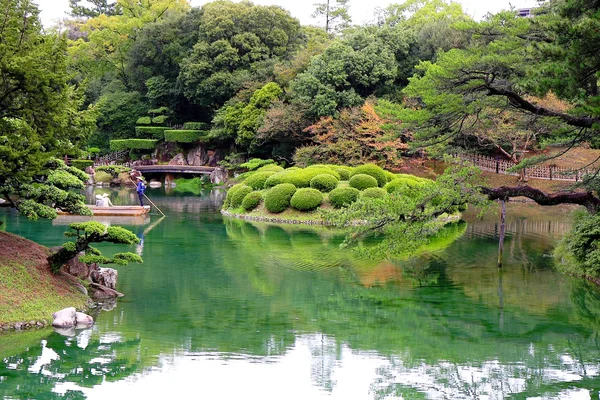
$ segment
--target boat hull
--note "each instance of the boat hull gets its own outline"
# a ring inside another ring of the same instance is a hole
[[[150,206],[120,206],[104,207],[88,205],[94,216],[140,216],[146,214],[148,214],[150,210]],[[58,215],[74,215],[71,214],[59,212]]]

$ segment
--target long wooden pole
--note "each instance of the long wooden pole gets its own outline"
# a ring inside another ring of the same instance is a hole
[[[164,216],[162,217],[166,217],[166,215],[161,211],[159,207],[156,206],[148,196],[144,193],[143,192],[144,197]],[[137,186],[136,182],[130,177],[130,180]]]

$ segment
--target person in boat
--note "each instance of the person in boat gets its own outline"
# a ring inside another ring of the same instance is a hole
[[[98,194],[94,197],[96,198],[96,202],[95,205],[101,207],[105,206],[104,205],[104,199],[102,195]]]
[[[109,197],[108,193],[103,193],[102,198],[103,196],[103,206],[106,207],[112,207],[113,205]]]
[[[138,176],[137,178],[136,189],[140,203],[140,204],[143,208],[144,205],[143,202],[143,198],[146,187],[141,177]]]

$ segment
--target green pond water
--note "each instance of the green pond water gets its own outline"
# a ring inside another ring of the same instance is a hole
[[[496,269],[498,218],[492,215],[482,220],[466,215],[467,223],[452,226],[415,257],[388,261],[364,259],[338,247],[343,237],[332,229],[256,224],[223,218],[218,211],[224,192],[204,192],[197,196],[155,189],[147,192],[168,217],[105,219],[106,224],[123,224],[144,239],[142,244],[129,248],[143,256],[145,263],[119,267],[118,289],[126,296],[94,312],[95,326],[68,337],[48,329],[0,335],[0,397],[46,399],[62,398],[135,399],[175,398],[210,399],[542,399],[598,399],[600,391],[600,291],[595,287],[553,271],[551,252],[556,241],[569,227],[568,209],[543,209],[527,204],[510,204],[504,269]],[[0,213],[2,228],[51,247],[63,243],[68,219],[32,222],[3,209]],[[135,204],[135,193],[126,189],[110,192],[113,204]],[[123,246],[102,245],[103,252],[123,251]],[[90,203],[94,191],[87,192]]]

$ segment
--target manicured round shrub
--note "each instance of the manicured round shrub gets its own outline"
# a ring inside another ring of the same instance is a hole
[[[258,172],[272,172],[276,173],[279,172],[284,171],[284,168],[275,164],[269,164],[262,166],[255,171]]]
[[[232,186],[232,187],[228,189],[225,200],[224,199],[223,208],[225,209],[230,208],[231,204],[231,199],[235,192],[241,187],[247,185],[239,183],[241,184],[238,184]]]
[[[230,199],[230,206],[231,208],[235,208],[240,207],[245,196],[253,191],[251,187],[244,185],[241,186],[235,190]]]
[[[350,174],[350,178],[356,175],[361,174],[365,174],[374,177],[377,181],[379,187],[383,187],[388,182],[386,174],[384,170],[380,167],[376,165],[372,164],[366,164],[361,166],[356,167]]]
[[[361,192],[361,198],[382,199],[388,197],[388,194],[386,190],[382,188],[376,187],[372,187],[366,189]]]
[[[324,168],[332,170],[332,169],[329,165],[321,164],[315,164],[305,167],[308,168]]]
[[[363,189],[378,187],[378,183],[376,179],[370,175],[364,174],[356,174],[350,178],[349,183],[350,186],[359,190],[365,190]]]
[[[257,207],[260,203],[262,199],[262,195],[261,193],[257,191],[252,191],[254,192],[249,193],[243,198],[242,203],[242,208],[247,211],[250,211]]]
[[[314,210],[322,204],[323,200],[323,195],[319,190],[310,188],[302,188],[297,190],[294,194],[291,199],[290,204],[293,208],[302,211],[307,211]]]
[[[275,186],[268,191],[265,197],[265,208],[269,211],[273,213],[279,213],[283,211],[289,207],[291,199],[297,189],[293,184],[287,183],[283,183]]]
[[[340,176],[340,180],[346,181],[349,180],[350,176],[350,174],[353,170],[353,168],[340,166],[341,167],[333,168],[334,172],[338,173]]]
[[[334,207],[339,208],[349,205],[357,200],[359,196],[360,192],[359,190],[351,187],[343,187],[332,190],[329,194],[329,199],[331,203]]]
[[[263,189],[266,181],[269,177],[276,173],[273,171],[266,171],[262,172],[256,172],[251,174],[244,182],[248,186],[255,190],[259,190]]]
[[[327,168],[317,168],[295,169],[290,168],[269,177],[265,183],[265,188],[273,187],[282,183],[290,183],[299,188],[302,187],[310,187],[310,180],[314,177],[320,174],[329,174],[339,179],[339,175]]]
[[[310,187],[326,193],[329,192],[337,187],[339,181],[333,176],[328,174],[320,174],[313,177],[310,181]]]
[[[398,176],[390,171],[384,170],[386,177],[388,182],[390,182],[398,178]]]

